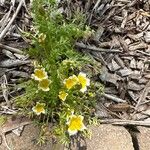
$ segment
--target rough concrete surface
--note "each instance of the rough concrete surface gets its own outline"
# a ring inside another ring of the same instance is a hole
[[[39,133],[39,129],[38,127],[33,125],[34,124],[30,124],[30,125],[25,126],[24,130],[21,136],[19,137],[17,136],[13,133],[8,133],[6,136],[7,141],[9,146],[11,149],[12,150],[63,150],[63,146],[59,144],[52,145],[52,141],[50,140],[45,144],[41,146],[40,146],[36,144]],[[7,150],[7,148],[4,143],[4,140],[3,140],[1,145],[0,146],[0,150]]]
[[[89,128],[92,130],[92,138],[90,139],[85,139],[87,140],[80,142],[82,143],[80,148],[77,146],[72,147],[73,150],[134,150],[131,137],[127,130],[123,127],[114,126],[110,125],[102,125],[98,126],[93,126]],[[7,141],[8,141],[8,145],[13,149],[11,150],[63,150],[64,148],[62,145],[58,144],[52,145],[52,143],[50,139],[46,144],[41,147],[37,145],[36,144],[36,140],[39,134],[39,132],[38,128],[31,124],[32,125],[27,125],[24,129],[22,136],[19,137],[14,134],[15,133],[10,133],[6,135]],[[0,146],[0,150],[7,150],[6,146],[4,146],[4,140]],[[149,150],[147,149],[139,149],[142,150]],[[150,135],[150,130],[149,133]]]
[[[127,130],[123,127],[108,125],[101,125],[98,127],[91,127],[91,128],[93,135],[91,139],[92,140],[87,139],[87,150],[134,150],[131,137]]]
[[[138,127],[139,133],[136,134],[139,148],[139,150],[150,150],[150,128],[144,127],[139,127],[141,126]]]

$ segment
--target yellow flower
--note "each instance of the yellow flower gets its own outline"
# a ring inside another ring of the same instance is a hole
[[[40,68],[42,69],[36,69],[34,70],[34,74],[31,75],[31,78],[36,79],[34,80],[40,81],[44,79],[47,79],[48,78],[47,71],[46,73],[44,68]]]
[[[58,96],[59,96],[60,99],[64,101],[67,99],[65,98],[69,95],[65,92],[63,91],[60,91]]]
[[[78,79],[77,76],[73,75],[71,76],[67,79],[64,80],[64,84],[68,90],[69,89],[70,89],[78,83]]]
[[[77,115],[72,115],[68,118],[70,118],[68,122],[67,121],[68,128],[68,132],[70,136],[75,134],[79,131],[84,131],[82,130],[86,129],[85,124],[84,126],[83,121],[84,117],[80,115],[76,116]]]
[[[51,81],[47,79],[44,79],[40,81],[38,85],[38,88],[44,91],[49,91],[49,86],[51,82]]]
[[[81,72],[80,72],[78,76],[79,83],[81,84],[82,88],[79,90],[84,93],[87,89],[87,86],[91,85],[90,84],[90,79],[87,78],[85,73]]]
[[[41,113],[45,114],[45,108],[44,110],[45,104],[46,103],[41,103],[37,102],[36,104],[37,105],[32,108],[32,109],[35,114],[36,112],[36,115],[40,115]]]
[[[46,37],[46,35],[42,33],[40,34],[39,35],[38,39],[39,43],[43,43],[45,41]]]

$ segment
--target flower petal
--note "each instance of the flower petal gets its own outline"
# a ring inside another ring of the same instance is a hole
[[[68,93],[64,92],[65,91],[60,91],[58,96],[61,100],[65,101],[67,96],[68,96]]]
[[[82,130],[86,129],[85,124],[84,126],[83,121],[84,117],[80,115],[76,116],[77,115],[71,115],[69,118],[68,122],[67,123],[68,127],[68,131],[69,135],[73,135],[77,133],[77,131],[84,131]]]
[[[78,131],[76,130],[72,130],[68,129],[68,132],[70,136],[77,134]]]
[[[90,84],[90,79],[86,77],[86,74],[82,72],[80,72],[78,76],[79,82],[80,83],[82,87],[80,91],[83,93],[87,90],[87,86],[91,85]]]
[[[37,105],[33,107],[32,110],[35,114],[36,112],[36,115],[40,115],[41,113],[45,114],[45,108],[44,110],[45,104],[46,103],[41,103],[37,102],[36,104]]]
[[[67,79],[64,80],[64,84],[68,90],[69,89],[70,89],[78,83],[78,79],[77,76],[73,75],[71,76]]]
[[[31,75],[31,79],[32,78],[35,80],[40,81],[44,79],[47,79],[48,78],[47,71],[46,73],[44,68],[40,68],[42,69],[36,69],[34,70],[34,74]]]
[[[84,92],[87,91],[87,87],[83,87],[85,88],[81,88],[80,90],[82,93],[86,93]]]

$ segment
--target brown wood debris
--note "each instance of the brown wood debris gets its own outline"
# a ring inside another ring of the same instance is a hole
[[[109,97],[104,96],[106,101],[100,99],[101,103],[106,106],[111,111],[117,111],[116,113],[117,117],[120,117],[124,119],[131,119],[138,120],[143,119],[142,111],[140,110],[145,104],[149,106],[150,98],[150,88],[149,84],[150,74],[150,21],[150,0],[144,0],[143,1],[137,0],[101,0],[99,1],[88,1],[88,3],[80,1],[72,2],[69,8],[67,7],[65,12],[78,9],[82,12],[86,12],[87,18],[88,18],[87,22],[90,26],[95,32],[88,40],[81,42],[81,41],[76,43],[77,49],[83,52],[90,53],[94,58],[102,63],[102,68],[99,77],[100,81],[105,85],[105,94],[109,94]],[[126,105],[122,105],[112,99],[115,98],[113,97],[121,99],[126,101]],[[104,104],[109,103],[109,107]],[[109,98],[111,95],[113,98]],[[149,107],[143,107],[148,109]],[[135,116],[138,114],[138,117]],[[128,106],[132,106],[132,108]]]
[[[98,102],[97,109],[99,113],[95,112],[100,118],[109,118],[120,119],[120,120],[112,120],[111,124],[136,125],[149,125],[149,122],[145,123],[143,122],[149,117],[150,93],[150,87],[149,83],[150,75],[150,11],[150,0],[90,0],[86,1],[80,0],[63,0],[59,2],[59,6],[66,18],[72,18],[74,12],[80,12],[86,15],[86,24],[90,26],[94,31],[91,37],[77,41],[75,45],[76,49],[84,53],[87,53],[99,62],[101,62],[102,66],[101,71],[97,73],[98,80],[104,84],[105,88],[104,94],[98,98]],[[31,17],[28,12],[28,7],[29,3],[23,3],[27,1],[13,1],[14,3],[4,0],[4,4],[0,4],[0,77],[2,81],[3,76],[9,84],[0,81],[3,87],[7,87],[8,89],[0,91],[0,102],[5,102],[1,109],[1,113],[7,113],[14,114],[15,112],[9,103],[9,95],[20,89],[9,88],[10,83],[14,86],[18,83],[19,78],[29,79],[31,70],[29,57],[20,49],[26,48],[27,46],[26,40],[20,33],[20,31],[30,31]],[[139,120],[144,120],[140,122],[136,122]],[[128,120],[135,120],[131,122]],[[120,121],[121,119],[125,121]]]
[[[30,31],[31,19],[31,17],[28,12],[29,6],[30,5],[29,1],[21,0],[19,1],[11,0],[11,2],[8,0],[2,0],[4,1],[0,1],[0,83],[1,87],[0,92],[0,114],[14,114],[17,112],[11,105],[10,99],[16,94],[19,89],[18,90],[17,84],[20,83],[20,79],[25,80],[29,79],[30,78],[31,70],[31,61],[29,60],[29,56],[25,53],[24,49],[28,47],[27,43],[24,39],[23,34],[19,31],[21,30],[25,32],[26,32]]]

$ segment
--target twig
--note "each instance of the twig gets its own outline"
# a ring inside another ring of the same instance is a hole
[[[1,135],[3,140],[4,140],[5,146],[6,146],[8,150],[12,150],[11,149],[8,144],[7,142],[6,135],[5,133],[1,133],[3,134]]]
[[[19,50],[20,49],[15,48],[5,45],[4,45],[0,43],[0,48],[6,49],[12,52],[20,54],[23,54],[23,51]]]
[[[107,94],[104,93],[103,96],[114,101],[119,103],[120,102],[125,103],[127,101],[124,100],[111,95]]]
[[[130,125],[141,126],[145,126],[150,127],[150,121],[140,121],[128,120],[114,119],[107,119],[105,120],[101,120],[101,123],[106,124],[121,125],[125,126],[126,125]]]
[[[2,32],[9,20],[10,15],[13,8],[13,6],[11,6],[9,12],[3,16],[3,17],[0,22],[0,27],[1,25],[0,32]]]
[[[82,43],[76,42],[75,45],[76,46],[80,48],[87,49],[98,52],[103,52],[110,53],[114,52],[112,53],[121,53],[123,52],[117,49],[108,49],[98,48],[93,46],[89,46]]]
[[[10,21],[2,32],[1,31],[0,38],[0,42],[2,39],[5,35],[8,30],[15,19],[21,8],[24,2],[24,0],[20,0],[19,4],[16,11]]]
[[[7,68],[14,67],[23,65],[31,63],[31,61],[29,60],[23,61],[18,59],[16,60],[8,59],[0,62],[0,67],[4,68],[2,67]]]
[[[149,91],[149,88],[147,87],[150,87],[150,80],[146,85],[139,98],[137,103],[135,107],[135,109],[136,111],[139,105],[140,105],[141,101],[144,101]]]
[[[150,54],[139,50],[136,50],[137,52],[147,56],[150,56]]]
[[[8,85],[7,80],[7,78],[5,74],[2,76],[2,83],[1,84],[3,96],[6,102],[8,107],[11,108],[11,104],[8,98],[8,90],[7,83]]]

